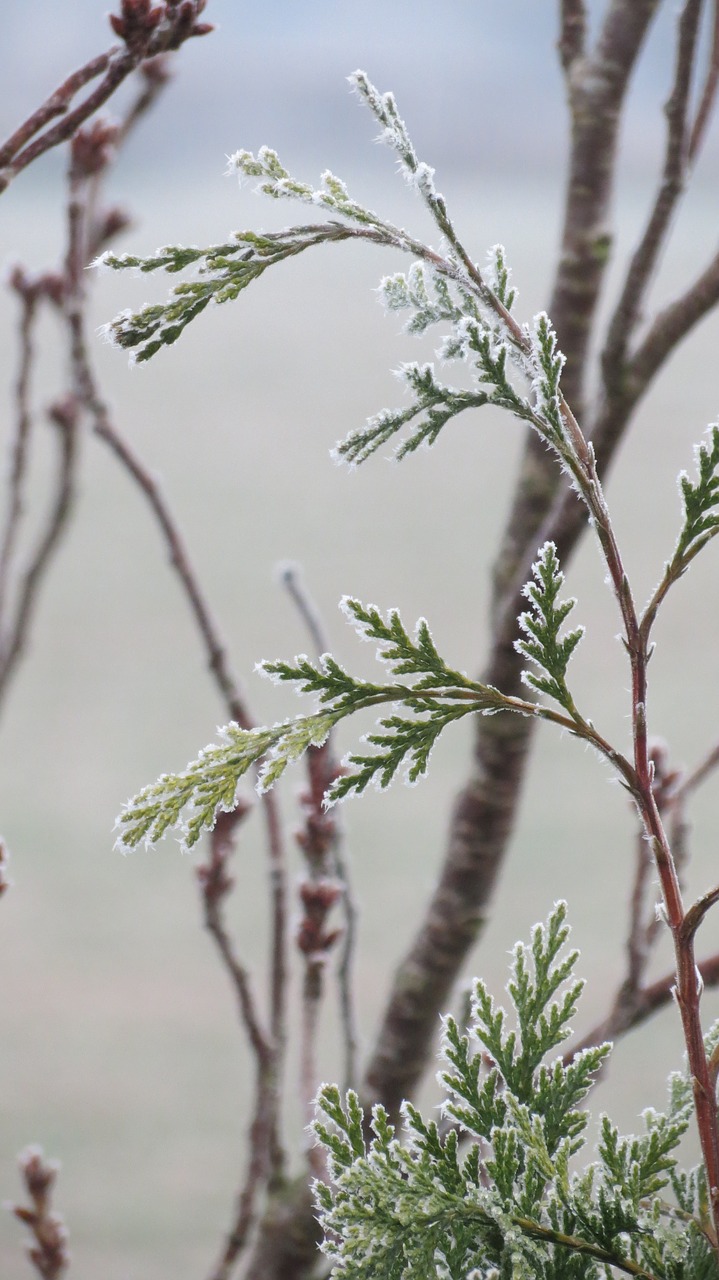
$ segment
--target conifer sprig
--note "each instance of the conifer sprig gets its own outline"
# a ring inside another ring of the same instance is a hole
[[[645,610],[642,626],[647,637],[659,607],[671,586],[684,574],[693,560],[706,544],[719,533],[719,423],[710,427],[709,443],[699,443],[695,450],[697,480],[693,483],[685,471],[680,474],[679,482],[683,511],[683,523],[673,555],[665,567],[663,576]]]
[[[401,1145],[383,1107],[374,1107],[370,1141],[365,1139],[362,1110],[354,1093],[343,1101],[336,1086],[320,1089],[315,1134],[328,1153],[331,1184],[316,1183],[315,1193],[333,1276],[356,1280],[405,1280],[425,1275],[464,1280],[470,1275],[520,1277],[527,1280],[599,1280],[618,1273],[655,1280],[717,1280],[717,1263],[698,1217],[700,1195],[694,1174],[682,1180],[683,1211],[674,1214],[658,1197],[676,1169],[676,1150],[691,1115],[691,1088],[685,1077],[672,1078],[668,1113],[647,1112],[645,1134],[624,1139],[607,1119],[602,1120],[597,1160],[575,1173],[568,1162],[587,1146],[587,1114],[578,1108],[610,1049],[605,1045],[578,1054],[570,1064],[546,1060],[569,1030],[581,984],[572,978],[577,953],[566,953],[566,907],[558,903],[546,925],[535,928],[530,946],[516,948],[510,991],[518,1030],[505,1032],[506,1014],[496,1009],[482,984],[478,984],[468,1036],[448,1018],[441,1052],[447,1067],[440,1075],[447,1115],[474,1140],[461,1152],[456,1129],[444,1136],[411,1105],[403,1107],[405,1141]]]
[[[538,692],[544,693],[555,700],[574,717],[578,717],[574,701],[566,683],[566,675],[569,662],[584,634],[584,627],[579,627],[559,637],[560,630],[576,602],[573,597],[559,602],[558,597],[564,581],[564,576],[559,566],[555,545],[549,541],[540,550],[538,558],[532,567],[533,579],[523,587],[523,595],[531,602],[532,609],[519,615],[518,623],[526,638],[520,638],[514,643],[517,651],[534,663],[543,674],[526,671],[521,674],[524,682]]]

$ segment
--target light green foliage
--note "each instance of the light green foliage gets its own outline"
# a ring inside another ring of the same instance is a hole
[[[577,955],[567,951],[566,906],[559,903],[544,926],[535,926],[529,947],[517,945],[509,987],[516,1027],[493,1001],[483,983],[476,982],[467,1033],[447,1017],[442,1052],[443,1126],[427,1121],[408,1103],[403,1110],[405,1141],[400,1143],[382,1107],[373,1108],[370,1138],[356,1096],[350,1093],[344,1102],[335,1086],[320,1089],[315,1133],[329,1156],[330,1184],[317,1183],[316,1198],[333,1276],[364,1280],[519,1280],[593,1280],[621,1273],[658,1280],[717,1280],[717,1264],[703,1229],[704,1188],[700,1171],[677,1172],[675,1151],[691,1117],[691,1087],[684,1076],[672,1076],[667,1113],[646,1112],[644,1134],[624,1139],[606,1117],[602,1117],[596,1157],[582,1168],[577,1157],[588,1153],[588,1116],[581,1106],[610,1050],[606,1044],[577,1054],[568,1062],[548,1056],[568,1037],[582,984],[572,977]],[[672,1183],[679,1206],[663,1198]]]
[[[538,676],[531,672],[523,672],[523,679],[530,687],[553,698],[572,714],[576,711],[566,683],[566,674],[569,661],[584,633],[584,628],[575,629],[559,639],[559,631],[576,602],[573,598],[557,603],[557,599],[564,580],[557,557],[555,544],[548,542],[540,550],[539,557],[532,570],[535,579],[524,586],[523,593],[533,606],[532,611],[522,613],[518,619],[519,626],[528,638],[516,641],[516,649],[534,663],[543,674]]]
[[[270,728],[245,730],[232,723],[224,729],[221,743],[208,746],[182,773],[164,775],[128,802],[118,820],[120,848],[156,843],[170,828],[177,828],[184,847],[193,847],[204,828],[213,826],[217,810],[233,808],[239,783],[252,766],[259,766],[258,785],[261,792],[274,785],[289,764],[298,759],[311,746],[320,745],[337,722],[360,710],[390,704],[403,712],[379,720],[379,732],[369,734],[366,741],[373,749],[370,754],[349,755],[343,772],[327,792],[328,804],[364,790],[371,781],[385,788],[403,765],[411,783],[426,771],[430,751],[444,727],[470,713],[492,713],[505,708],[529,714],[550,714],[530,703],[507,697],[449,667],[438,654],[425,619],[418,622],[413,640],[394,610],[385,619],[377,609],[346,597],[342,607],[362,638],[376,643],[378,658],[387,666],[393,680],[376,684],[350,675],[331,655],[325,654],[315,664],[302,654],[292,662],[263,662],[258,669],[278,683],[292,683],[299,693],[315,695],[320,706],[314,713],[289,719]]]

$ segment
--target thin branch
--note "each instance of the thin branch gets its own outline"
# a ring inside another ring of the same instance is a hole
[[[30,387],[34,358],[34,327],[37,314],[38,294],[19,267],[12,272],[10,283],[21,302],[20,333],[20,356],[15,391],[16,407],[14,437],[11,446],[11,466],[8,484],[9,492],[4,530],[0,547],[0,635],[5,602],[9,588],[9,578],[14,550],[23,513],[24,499],[24,484],[26,475],[28,448],[32,424],[30,404]]]
[[[77,404],[70,398],[64,402],[56,404],[49,411],[49,420],[56,429],[59,438],[60,452],[55,494],[47,517],[45,530],[20,583],[15,616],[0,653],[0,701],[4,698],[13,671],[24,650],[43,580],[58,546],[70,516],[74,499],[77,467]]]
[[[707,892],[699,899],[687,911],[682,924],[682,940],[686,943],[691,942],[709,910],[719,901],[719,886]]]
[[[644,338],[632,355],[626,370],[626,385],[632,408],[647,388],[657,371],[662,368],[671,353],[689,332],[719,302],[719,254],[716,254],[705,269],[682,295],[666,306],[655,318]]]
[[[325,870],[333,874],[342,886],[341,907],[344,919],[341,937],[337,974],[344,1055],[344,1087],[348,1089],[356,1086],[358,1037],[354,989],[354,965],[359,914],[350,879],[347,859],[344,853],[345,834],[337,811],[333,814],[329,845],[331,864]],[[313,828],[325,832],[328,816],[322,806],[323,795],[340,767],[330,752],[329,740],[322,749],[326,755],[308,754],[308,769],[310,773],[310,801],[305,828],[301,836],[301,847],[311,846]],[[295,565],[285,565],[280,576],[308,630],[318,657],[327,652],[329,647],[317,609],[303,585],[299,571]],[[310,1093],[309,1083],[305,1087],[305,1096],[314,1097],[318,1080],[315,1072],[315,1083]]]
[[[560,11],[560,36],[558,42],[558,46],[562,68],[567,75],[571,72],[576,60],[584,56],[586,40],[587,22],[586,6],[583,0],[561,0]]]
[[[262,1027],[255,996],[251,988],[249,974],[236,955],[233,944],[224,923],[222,907],[224,899],[231,890],[234,883],[227,869],[229,860],[234,850],[235,829],[250,811],[250,805],[239,802],[231,812],[220,812],[209,838],[210,851],[207,863],[199,866],[197,872],[202,891],[205,926],[215,942],[236,993],[241,1020],[260,1067],[266,1070],[271,1061],[272,1047],[270,1038]]]
[[[684,775],[674,793],[674,802],[683,801],[700,786],[719,765],[719,743],[710,750],[702,761],[691,771]]]
[[[4,840],[0,836],[0,898],[4,895],[11,886],[12,882],[8,876],[9,851]]]
[[[707,72],[689,142],[688,154],[690,162],[694,161],[701,147],[714,104],[719,80],[719,0],[713,0],[713,22],[712,39]]]
[[[237,1199],[233,1223],[219,1259],[212,1273],[213,1280],[225,1280],[246,1245],[255,1222],[257,1201],[266,1186],[270,1173],[271,1136],[274,1123],[272,1089],[275,1055],[272,1040],[263,1027],[247,971],[238,958],[223,918],[223,903],[233,887],[233,880],[227,868],[233,853],[237,826],[250,811],[250,805],[240,804],[231,812],[218,814],[217,822],[210,836],[208,861],[197,869],[198,879],[201,886],[205,925],[214,941],[233,986],[237,1000],[240,1022],[246,1032],[255,1057],[255,1096],[252,1119],[248,1133],[249,1154],[246,1172]]]
[[[329,651],[329,647],[320,616],[302,582],[299,566],[289,563],[281,566],[280,575],[281,581],[296,608],[298,613],[308,632],[317,658]]]
[[[676,971],[671,971],[638,992],[636,1001],[624,1024],[620,1028],[607,1019],[595,1025],[580,1041],[573,1043],[565,1055],[565,1059],[568,1063],[578,1053],[636,1028],[675,999],[676,983]],[[719,953],[708,957],[697,964],[697,972],[705,988],[719,987]]]
[[[662,177],[644,233],[633,255],[619,300],[610,323],[602,358],[604,376],[609,390],[621,381],[627,345],[640,316],[643,300],[669,232],[671,219],[684,188],[689,155],[689,104],[703,4],[703,0],[686,0],[678,21],[674,79],[671,92],[665,107],[667,122],[667,137]]]
[[[0,193],[6,189],[19,172],[49,150],[71,139],[85,122],[111,97],[119,86],[142,62],[179,46],[189,37],[208,34],[212,25],[195,21],[205,6],[205,0],[191,0],[191,11],[184,5],[161,3],[144,12],[127,0],[122,0],[122,18],[111,15],[110,20],[117,34],[122,36],[124,44],[113,46],[68,77],[63,83],[0,147]],[[102,74],[102,82],[73,110],[69,110],[69,105],[81,89]],[[54,125],[49,123],[58,116],[63,117]]]

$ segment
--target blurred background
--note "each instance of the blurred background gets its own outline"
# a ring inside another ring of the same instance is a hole
[[[230,1217],[243,1164],[251,1066],[227,980],[202,928],[192,862],[173,843],[124,858],[113,850],[113,821],[125,798],[162,771],[183,767],[225,719],[187,608],[144,500],[96,439],[86,438],[78,507],[41,599],[27,654],[0,719],[0,829],[12,852],[12,889],[0,903],[0,1199],[17,1197],[16,1152],[33,1141],[64,1163],[57,1199],[71,1230],[73,1280],[191,1280],[206,1273]],[[373,292],[382,275],[402,265],[389,255],[343,244],[282,266],[231,306],[207,312],[176,346],[138,369],[98,339],[92,355],[117,422],[161,483],[187,541],[256,719],[274,721],[298,705],[252,672],[256,660],[307,650],[308,639],[276,576],[278,562],[295,561],[320,609],[334,653],[354,670],[372,670],[335,606],[345,592],[401,611],[406,624],[426,613],[440,649],[454,666],[475,672],[484,657],[489,568],[512,486],[520,442],[517,425],[489,413],[460,418],[434,448],[393,467],[379,456],[353,474],[335,467],[328,451],[347,431],[402,394],[390,370],[426,351],[380,310]],[[477,259],[500,240],[514,269],[522,320],[547,303],[559,236],[567,125],[556,53],[556,5],[414,0],[271,0],[266,5],[209,0],[206,16],[218,29],[180,51],[173,83],[134,135],[112,173],[109,194],[134,216],[118,248],[147,252],[164,243],[210,243],[241,227],[279,227],[304,214],[269,203],[224,175],[227,154],[269,143],[295,175],[313,183],[326,166],[345,179],[353,195],[422,236],[433,233],[345,78],[359,65],[382,90],[392,87],[421,157],[431,163],[464,241]],[[625,798],[591,753],[542,731],[491,925],[470,967],[502,991],[511,944],[565,896],[589,986],[581,1014],[586,1028],[606,1009],[620,976],[635,827]],[[441,858],[451,798],[465,776],[470,730],[445,734],[424,783],[346,805],[347,839],[362,916],[356,968],[363,1044],[370,1045],[394,966],[409,941]],[[675,479],[717,408],[715,315],[683,346],[642,407],[607,489],[637,596],[648,595],[673,544],[679,516]],[[717,737],[716,625],[719,585],[716,553],[708,551],[665,608],[652,667],[652,730],[667,737],[675,762],[693,765]],[[104,5],[92,0],[11,0],[3,15],[1,127],[4,137],[74,68],[112,43]],[[652,198],[663,139],[662,105],[670,85],[673,6],[663,6],[631,95],[616,205],[617,247],[608,300]],[[599,557],[587,543],[567,575],[588,635],[575,661],[579,705],[622,745],[628,732],[627,673]],[[1,199],[3,260],[37,270],[56,263],[64,241],[64,154],[55,151],[20,177]],[[665,1075],[681,1058],[677,1020],[671,1010],[620,1043],[599,1103],[629,1128],[644,1104],[663,1104]],[[668,299],[716,250],[717,133],[714,129],[651,300]],[[232,917],[242,955],[262,983],[267,949],[264,847],[257,817],[243,828]],[[97,328],[121,309],[164,296],[165,280],[101,275],[92,286]],[[710,780],[693,809],[693,891],[716,881],[716,783]],[[0,317],[5,435],[10,436],[17,342],[15,301],[4,292]],[[62,355],[48,320],[34,399],[39,411],[63,386]],[[0,1272],[5,1280],[27,1276],[18,1223],[0,1216]],[[40,424],[31,456],[38,513],[51,473],[51,432]],[[327,1009],[321,1074],[339,1075],[335,1016]],[[297,770],[281,799],[289,829],[296,820]],[[296,1061],[290,1058],[287,1096],[295,1093]]]

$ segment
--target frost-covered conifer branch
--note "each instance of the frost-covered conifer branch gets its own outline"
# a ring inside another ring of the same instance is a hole
[[[192,848],[203,830],[212,827],[216,812],[234,807],[239,783],[252,767],[258,766],[258,789],[263,795],[278,781],[288,766],[314,747],[320,747],[336,724],[357,712],[389,706],[395,709],[364,739],[372,749],[368,754],[351,753],[325,793],[328,805],[364,790],[371,782],[385,789],[403,767],[411,784],[426,772],[432,748],[445,727],[469,714],[494,714],[502,709],[549,720],[589,742],[610,761],[631,790],[635,782],[631,765],[586,721],[573,711],[569,716],[531,701],[506,695],[449,667],[438,653],[425,619],[420,619],[412,639],[394,609],[385,618],[377,608],[346,597],[342,607],[362,638],[377,644],[377,655],[395,679],[388,683],[375,683],[353,677],[328,653],[314,663],[303,654],[292,662],[263,662],[258,669],[276,682],[293,684],[299,694],[316,696],[319,708],[313,713],[286,720],[270,728],[244,729],[233,723],[223,729],[221,743],[208,746],[182,773],[164,775],[128,802],[118,819],[118,848],[129,849],[142,842],[153,845],[170,829],[178,829],[183,847]]]
[[[566,674],[569,661],[584,633],[583,627],[570,631],[560,641],[558,632],[577,601],[572,598],[556,604],[565,577],[560,569],[554,544],[548,543],[540,550],[539,557],[533,567],[534,580],[526,585],[524,593],[533,606],[532,612],[523,612],[518,619],[519,626],[528,638],[516,640],[516,649],[531,661],[545,674],[538,676],[531,672],[522,673],[525,683],[538,692],[543,692],[558,702],[575,718],[580,718],[566,683]]]
[[[446,1020],[439,1080],[445,1094],[444,1111],[471,1140],[462,1155],[455,1130],[442,1137],[436,1125],[407,1103],[403,1109],[405,1141],[401,1144],[382,1106],[373,1108],[372,1136],[367,1142],[361,1106],[352,1092],[344,1100],[334,1085],[320,1089],[315,1133],[328,1154],[331,1183],[316,1183],[316,1200],[325,1235],[324,1250],[338,1278],[442,1276],[449,1280],[465,1280],[468,1275],[550,1276],[558,1280],[600,1280],[611,1269],[647,1280],[714,1280],[719,1273],[702,1209],[706,1192],[700,1171],[677,1168],[677,1148],[692,1116],[692,1087],[686,1075],[671,1076],[667,1113],[645,1112],[645,1133],[624,1139],[606,1117],[602,1120],[597,1159],[577,1168],[577,1156],[586,1150],[588,1117],[581,1104],[610,1049],[607,1044],[582,1051],[568,1065],[548,1057],[569,1032],[581,985],[572,977],[577,953],[566,953],[566,908],[560,902],[545,925],[535,927],[530,947],[517,946],[509,988],[517,1026],[507,1030],[507,1015],[495,1005],[483,984],[477,984],[468,1036],[461,1033],[452,1018]],[[666,1206],[661,1194],[669,1184],[678,1198],[679,1212]]]
[[[416,397],[409,410],[383,412],[338,447],[337,456],[352,462],[362,461],[405,426],[420,419],[398,450],[401,456],[435,440],[445,423],[466,408],[496,403],[531,425],[557,453],[585,498],[589,487],[592,455],[559,386],[564,361],[547,315],[536,316],[533,330],[519,324],[510,313],[514,297],[502,248],[494,247],[486,279],[457,237],[443,197],[435,191],[431,167],[419,161],[391,94],[380,95],[360,71],[351,80],[382,125],[384,139],[394,148],[404,169],[429,208],[444,239],[446,252],[438,252],[351,198],[344,182],[327,170],[318,189],[296,179],[284,168],[276,152],[264,146],[257,155],[239,150],[229,161],[242,175],[260,179],[259,190],[275,199],[287,198],[317,207],[333,216],[328,223],[292,227],[278,233],[236,232],[229,242],[203,249],[167,246],[150,256],[104,254],[99,263],[116,270],[134,268],[146,274],[162,268],[171,275],[194,267],[197,276],[174,287],[168,301],[119,315],[108,326],[109,337],[142,361],[176,341],[188,324],[210,304],[233,300],[272,265],[322,243],[358,237],[406,252],[421,260],[430,278],[428,282],[421,266],[384,282],[382,292],[391,309],[412,308],[408,330],[418,333],[443,320],[450,323],[450,333],[441,351],[442,359],[464,358],[479,386],[476,392],[464,392],[438,383],[431,365],[407,365],[401,372]],[[508,374],[508,366],[531,388],[529,397],[516,388]]]

